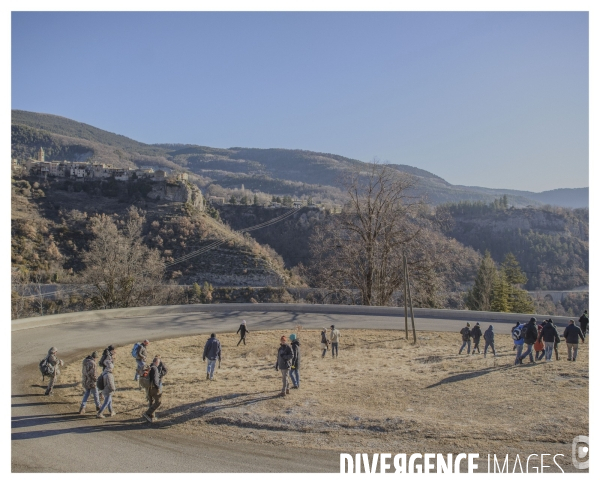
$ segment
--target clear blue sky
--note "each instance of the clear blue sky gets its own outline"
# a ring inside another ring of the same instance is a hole
[[[556,188],[588,186],[588,13],[571,12],[307,13],[233,12],[117,13],[12,12],[12,108],[60,115],[148,143],[173,142],[219,147],[291,148],[334,153],[365,161],[375,158],[424,168],[456,184],[539,191]]]

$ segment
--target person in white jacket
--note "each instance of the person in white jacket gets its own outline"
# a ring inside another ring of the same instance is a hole
[[[337,357],[338,355],[338,348],[339,340],[341,335],[339,330],[335,329],[334,325],[329,326],[331,330],[330,334],[330,338],[332,351],[332,357]]]

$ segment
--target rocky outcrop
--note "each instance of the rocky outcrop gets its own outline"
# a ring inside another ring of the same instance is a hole
[[[151,190],[147,195],[148,198],[155,200],[163,200],[182,203],[189,203],[195,208],[203,210],[204,208],[204,200],[201,192],[198,187],[186,181],[179,181],[175,182],[165,181],[155,183]]]

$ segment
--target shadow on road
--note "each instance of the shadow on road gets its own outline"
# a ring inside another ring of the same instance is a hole
[[[118,421],[113,423],[104,421],[96,425],[87,425],[75,427],[57,429],[45,430],[44,429],[19,432],[13,432],[18,429],[64,423],[82,421],[82,417],[77,414],[54,414],[30,416],[13,417],[11,424],[13,431],[11,435],[11,440],[24,440],[40,438],[66,434],[87,434],[105,431],[122,431],[147,429],[150,428],[139,424],[142,422],[139,418]]]

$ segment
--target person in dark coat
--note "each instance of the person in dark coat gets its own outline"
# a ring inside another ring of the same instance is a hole
[[[291,334],[290,337],[291,342],[291,347],[294,355],[292,361],[290,372],[290,377],[292,381],[293,387],[291,388],[298,389],[299,387],[300,379],[299,375],[300,363],[300,343],[296,335],[297,334]]]
[[[327,333],[326,328],[322,328],[321,335],[321,340],[322,358],[324,358],[325,357],[328,350],[329,345],[329,341],[327,337]]]
[[[471,334],[473,338],[473,350],[472,354],[474,354],[476,349],[479,355],[480,352],[479,345],[480,339],[482,335],[481,327],[479,322],[476,322],[476,323],[471,332]]]
[[[246,334],[250,331],[247,329],[246,322],[247,321],[243,320],[236,334],[240,334],[240,339],[237,344],[238,347],[242,340],[245,346],[246,344]]]
[[[519,357],[521,365],[525,357],[529,356],[530,363],[534,363],[533,352],[533,346],[537,340],[538,334],[537,329],[536,320],[533,316],[524,328],[524,343],[527,347],[526,351]]]
[[[461,329],[460,333],[462,336],[462,340],[463,342],[461,347],[459,351],[459,355],[461,354],[463,349],[467,346],[467,355],[470,355],[471,337],[471,333],[470,324],[468,321],[465,327]]]
[[[221,346],[220,341],[216,338],[216,334],[212,333],[210,338],[207,341],[205,345],[202,360],[204,361],[208,359],[207,369],[207,373],[206,380],[215,380],[214,374],[217,358],[220,365],[221,359]]]
[[[585,309],[582,315],[579,319],[580,326],[583,336],[585,337],[588,327],[589,322],[588,313]]]
[[[579,340],[580,338],[583,343],[585,340],[580,327],[576,326],[574,320],[570,320],[568,325],[563,334],[567,344],[568,354],[568,361],[576,361],[578,350],[578,346]]]
[[[159,358],[154,358],[150,367],[149,374],[150,386],[147,391],[147,397],[149,404],[148,410],[141,415],[149,422],[152,423],[157,422],[156,411],[161,405],[162,393],[162,378],[160,369],[159,369],[161,361]]]
[[[484,357],[485,359],[488,347],[488,346],[491,347],[493,353],[495,357],[496,355],[494,343],[494,332],[493,325],[490,325],[483,335],[485,343],[484,350]]]
[[[547,362],[551,360],[556,338],[558,338],[558,333],[554,324],[551,319],[546,322],[539,335],[538,341],[543,341],[545,348],[545,359]],[[557,358],[558,360],[558,353]]]
[[[277,362],[275,366],[276,371],[281,371],[282,375],[282,390],[279,396],[285,397],[286,394],[289,394],[288,376],[294,354],[292,349],[288,343],[287,345],[287,339],[284,335],[280,339],[280,346],[278,350],[277,358]]]

